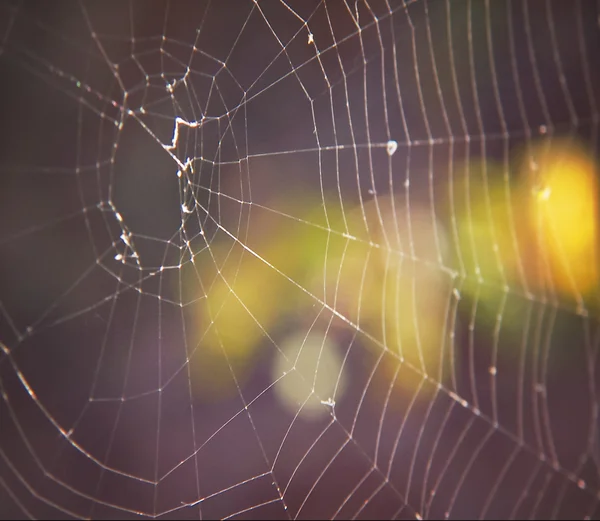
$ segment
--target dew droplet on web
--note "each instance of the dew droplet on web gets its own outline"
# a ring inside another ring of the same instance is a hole
[[[388,155],[391,156],[395,153],[398,147],[398,143],[396,141],[392,140],[391,140],[387,142],[387,146],[386,147]]]
[[[332,408],[335,407],[335,401],[330,397],[326,400],[321,400],[321,404]]]

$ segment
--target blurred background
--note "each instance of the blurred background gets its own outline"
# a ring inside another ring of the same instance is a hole
[[[0,518],[485,518],[489,517],[598,518],[600,497],[598,427],[599,274],[598,269],[598,140],[600,73],[595,57],[600,47],[598,3],[590,1],[235,2],[217,1],[36,2],[2,1],[0,12]]]

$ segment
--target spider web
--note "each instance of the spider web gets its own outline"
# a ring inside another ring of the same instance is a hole
[[[519,180],[519,157],[529,165],[543,164],[543,150],[583,146],[594,160],[598,150],[598,6],[591,2],[281,2],[101,2],[62,3],[6,2],[0,7],[0,64],[3,77],[0,212],[0,513],[2,518],[139,518],[276,518],[597,517],[600,488],[597,466],[597,358],[600,339],[596,294],[543,283],[520,239],[525,223],[512,202]],[[475,231],[486,232],[483,249]]]

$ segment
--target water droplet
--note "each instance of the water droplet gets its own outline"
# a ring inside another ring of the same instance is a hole
[[[321,404],[324,405],[328,406],[332,408],[335,406],[335,402],[331,397],[326,400],[321,400]]]
[[[391,140],[387,142],[387,152],[389,156],[392,156],[396,151],[398,147],[398,143],[396,141],[392,140]]]

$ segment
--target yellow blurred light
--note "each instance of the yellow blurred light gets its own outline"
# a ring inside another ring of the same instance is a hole
[[[533,279],[537,276],[530,251],[532,239],[524,212],[529,195],[525,196],[520,185],[508,176],[506,165],[489,160],[478,159],[457,167],[451,195],[456,212],[457,234],[457,254],[460,258],[459,266],[465,277],[461,284],[461,293],[476,303],[476,320],[486,328],[495,328],[500,316],[502,329],[511,335],[520,335],[527,308],[527,300],[523,298],[512,299],[509,306],[506,302],[508,291],[524,295],[535,285]]]
[[[535,251],[541,262],[546,263],[549,269],[550,281],[555,290],[565,295],[583,296],[598,286],[598,183],[595,165],[591,158],[578,147],[563,141],[558,141],[541,146],[533,152],[541,156],[537,160],[532,193],[527,211],[529,220],[529,226],[534,236]]]
[[[447,242],[442,228],[435,220],[429,208],[414,201],[409,210],[398,200],[386,196],[369,201],[362,209],[358,208],[349,214],[348,222],[352,239],[348,239],[344,255],[330,258],[331,286],[337,290],[336,308],[365,333],[360,338],[378,355],[383,345],[393,356],[386,359],[404,362],[420,375],[427,374],[440,377],[447,305],[452,286],[452,279],[438,259],[444,256]],[[406,391],[414,391],[415,381],[403,380],[397,386]],[[388,375],[395,370],[397,362],[384,368]],[[367,234],[363,216],[363,210],[368,228]]]
[[[465,270],[467,290],[502,292],[506,284],[514,286],[518,284],[521,255],[521,246],[517,240],[514,230],[519,228],[522,217],[519,214],[520,197],[506,182],[505,172],[502,166],[491,161],[487,162],[484,169],[482,163],[475,161],[458,169],[460,173],[454,184],[453,200],[457,213],[458,248],[462,263],[461,268]],[[485,287],[477,289],[482,282]]]
[[[391,354],[386,359],[393,363],[385,369],[388,376],[401,360],[420,375],[428,374],[438,378],[441,373],[447,306],[452,290],[452,279],[440,262],[448,245],[443,230],[428,207],[415,201],[409,207],[387,196],[371,200],[360,207],[342,209],[333,199],[326,203],[327,221],[320,198],[287,204],[283,201],[273,202],[287,210],[282,218],[269,212],[250,221],[244,243],[215,243],[195,261],[191,275],[202,279],[200,300],[195,311],[196,326],[192,343],[196,348],[192,363],[196,377],[197,392],[214,398],[236,392],[236,385],[242,385],[266,346],[274,355],[282,347],[281,326],[287,317],[307,328],[320,308],[332,309],[360,330],[357,340],[378,356],[383,346]],[[409,380],[403,379],[399,386],[406,390]],[[321,389],[317,394],[323,397],[326,393]],[[414,391],[415,379],[408,390]]]
[[[194,286],[199,294],[193,296],[200,301],[190,309],[193,327],[190,333],[192,371],[196,397],[213,400],[235,393],[236,385],[242,385],[250,374],[261,340],[265,338],[277,315],[273,302],[278,301],[282,291],[280,280],[259,260],[247,252],[237,244],[231,249],[225,243],[211,245],[212,255],[206,252],[196,258],[194,265],[188,268],[189,285],[198,276],[203,282]],[[265,298],[265,292],[270,296]]]
[[[210,245],[210,250],[203,251],[187,269],[191,283],[200,278],[201,282],[193,285],[197,294],[190,297],[200,300],[193,310],[193,328],[190,341],[195,348],[192,360],[197,395],[213,400],[230,394],[249,377],[263,350],[270,347],[272,351],[280,340],[275,333],[286,317],[299,306],[299,298],[305,296],[294,283],[304,286],[306,273],[324,265],[323,254],[315,233],[316,227],[310,225],[319,222],[318,207],[322,208],[313,198],[288,202],[280,200],[272,201],[273,207],[281,207],[290,213],[286,216],[256,208],[248,221],[248,234],[239,241],[233,241],[226,237]]]

